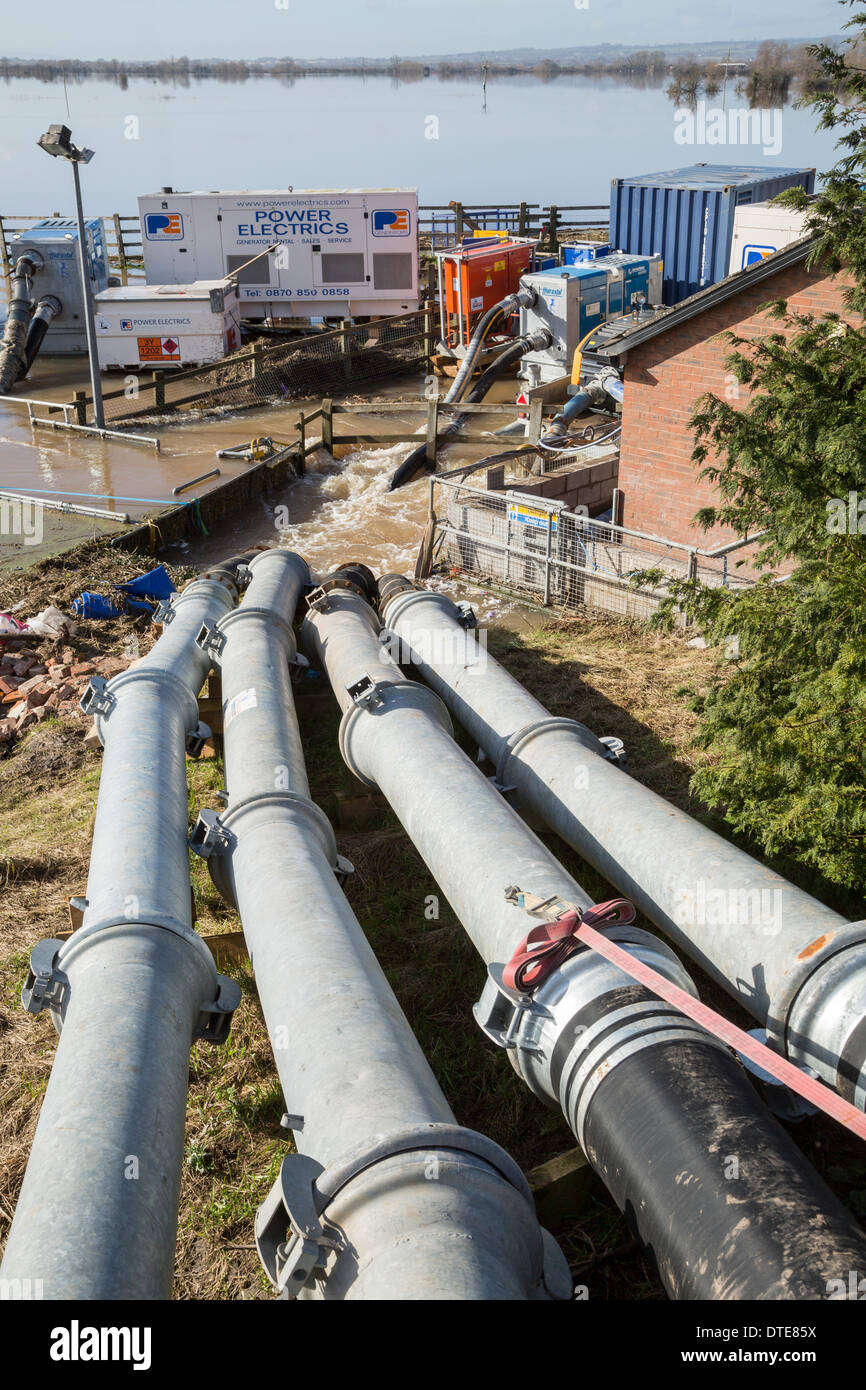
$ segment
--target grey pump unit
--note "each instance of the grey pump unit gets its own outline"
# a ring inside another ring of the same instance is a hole
[[[79,266],[77,226],[74,219],[58,218],[45,219],[13,237],[9,244],[9,259],[13,266],[23,256],[31,258],[35,268],[32,291],[39,297],[53,296],[60,304],[45,335],[44,353],[61,355],[87,353],[86,310]],[[86,244],[85,251],[91,291],[94,295],[106,289],[110,283],[108,261],[102,225],[100,219],[91,219],[85,223]]]
[[[362,781],[383,791],[488,967],[488,980],[475,1011],[485,1035],[505,1048],[517,1072],[540,1099],[562,1111],[590,1160],[656,1259],[662,1280],[672,1296],[685,1299],[822,1298],[840,1269],[863,1267],[866,1237],[762,1105],[740,1065],[715,1039],[594,952],[579,948],[529,994],[517,994],[504,983],[503,967],[536,921],[523,910],[521,893],[586,911],[592,902],[480,770],[453,742],[446,708],[432,691],[405,678],[380,639],[379,625],[363,594],[335,582],[311,595],[303,632],[307,652],[326,672],[344,713],[339,736],[343,759]],[[645,932],[624,924],[610,928],[609,937],[690,993],[695,989],[672,950]],[[724,1155],[739,1155],[736,1181],[725,1181]]]
[[[310,574],[303,559],[275,548],[251,560],[252,579],[241,607],[200,632],[200,646],[221,665],[228,808],[220,817],[203,811],[193,836],[193,846],[207,858],[215,884],[240,913],[296,1145],[257,1217],[258,1253],[282,1297],[309,1299],[519,1299],[571,1296],[571,1281],[563,1255],[538,1225],[528,1184],[514,1161],[490,1139],[458,1125],[339,885],[349,866],[338,856],[330,822],[310,798],[290,680],[296,650],[291,621]]]
[[[411,653],[411,662],[491,759],[501,783],[506,785],[711,975],[766,1028],[773,1044],[794,1062],[809,1068],[861,1109],[866,1109],[866,923],[849,921],[640,784],[607,759],[607,749],[591,731],[573,719],[555,717],[498,664],[464,627],[462,613],[446,596],[417,589],[401,577],[389,577],[382,608],[384,618]]]
[[[104,748],[83,923],[67,941],[45,940],[34,949],[22,1001],[32,1014],[48,1006],[60,1036],[1,1270],[3,1281],[41,1282],[43,1297],[51,1300],[162,1299],[171,1294],[191,1045],[194,1038],[223,1042],[241,993],[237,984],[218,975],[210,951],[193,929],[189,872],[186,752],[198,753],[209,731],[198,719],[197,695],[210,669],[210,658],[194,642],[202,624],[215,624],[237,602],[234,574],[221,568],[192,582],[170,608],[161,611],[165,631],[142,662],[108,682],[94,677],[81,704],[93,716]]]

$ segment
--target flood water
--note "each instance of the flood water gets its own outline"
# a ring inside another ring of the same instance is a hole
[[[52,121],[71,126],[74,138],[97,151],[82,175],[86,215],[135,214],[137,197],[171,184],[176,190],[416,186],[422,204],[505,202],[608,204],[611,179],[702,162],[828,168],[833,161],[833,132],[816,132],[814,114],[787,105],[774,125],[774,144],[682,144],[677,141],[676,105],[666,94],[667,78],[654,85],[626,84],[616,79],[561,76],[548,82],[526,77],[489,77],[485,102],[480,82],[431,78],[402,84],[383,77],[309,77],[293,80],[258,78],[236,83],[201,80],[182,85],[132,79],[125,90],[112,82],[44,83],[27,79],[0,82],[0,128],[3,132],[2,216],[70,211],[71,188],[67,170],[41,152],[34,143]],[[743,107],[733,77],[708,106]]]
[[[782,114],[779,148],[768,151],[757,145],[684,146],[675,141],[675,107],[663,86],[625,85],[617,80],[562,77],[548,83],[528,77],[489,79],[485,103],[479,82],[430,79],[401,84],[385,78],[318,77],[287,81],[260,78],[232,85],[211,80],[174,85],[154,81],[55,83],[11,79],[0,84],[0,128],[3,132],[1,215],[8,219],[71,212],[71,182],[61,161],[48,159],[35,145],[40,132],[57,120],[71,125],[74,139],[97,152],[82,174],[86,215],[135,214],[138,196],[167,184],[188,189],[391,186],[417,186],[422,204],[509,202],[608,204],[611,178],[698,162],[829,167],[833,160],[833,132],[815,132],[813,114],[787,106]],[[264,434],[292,440],[300,402],[162,428],[160,454],[141,446],[30,428],[25,410],[0,405],[0,487],[118,510],[135,519],[172,501],[172,488],[218,465],[222,476],[183,494],[198,495],[248,466],[215,459],[216,450]],[[426,481],[389,495],[386,484],[409,445],[375,450],[363,449],[335,462],[322,453],[310,461],[310,474],[278,500],[289,506],[290,528],[278,537],[322,569],[351,555],[379,569],[403,568],[414,559],[427,510]],[[25,389],[28,396],[69,400],[72,388],[86,385],[84,362],[38,358]],[[232,520],[239,545],[275,538],[274,497],[250,504]],[[233,541],[224,524],[194,548],[207,559]],[[371,387],[374,394],[419,394],[418,381]],[[419,422],[411,413],[376,432],[410,433]],[[732,80],[716,104],[742,105]],[[95,528],[79,520],[74,529],[77,539]],[[53,531],[70,522],[54,517]]]

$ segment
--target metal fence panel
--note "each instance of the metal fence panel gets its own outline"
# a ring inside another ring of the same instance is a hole
[[[698,578],[707,585],[748,588],[754,581],[729,571],[727,556],[712,556],[695,548],[569,511],[564,507],[515,490],[507,494],[485,492],[449,479],[435,477],[431,480],[437,533],[436,558],[455,571],[566,609],[591,609],[623,617],[645,619],[654,613],[665,593],[664,583],[633,587],[630,577],[643,570],[657,570],[675,579]]]

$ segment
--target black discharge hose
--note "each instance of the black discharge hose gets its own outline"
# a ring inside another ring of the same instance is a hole
[[[520,359],[529,351],[549,345],[550,336],[545,329],[517,339],[503,350],[483,372],[466,397],[466,403],[480,403],[498,376],[504,369]],[[427,460],[426,442],[412,451],[394,473],[388,491],[394,491],[412,481],[426,471],[431,471]],[[466,415],[458,415],[437,434],[437,443],[446,439],[458,431],[466,419]]]
[[[0,395],[6,395],[26,370],[26,344],[28,328],[33,308],[31,293],[31,277],[41,266],[37,254],[32,256],[26,254],[19,257],[15,264],[10,280],[10,294],[7,314],[0,352]]]
[[[24,351],[24,360],[19,375],[19,379],[26,374],[39,352],[50,324],[62,311],[62,304],[55,296],[49,295],[39,300],[28,330]]]
[[[677,1300],[826,1300],[836,1279],[847,1280],[849,1270],[866,1268],[866,1236],[788,1135],[766,1109],[735,1057],[711,1044],[682,1040],[648,1047],[617,1063],[591,1098],[582,1126],[582,1146],[643,1246],[653,1258],[669,1295]],[[603,1019],[631,1003],[660,1003],[638,985],[597,998],[574,1021],[575,1028],[604,1027]],[[568,1058],[553,1056],[561,1105],[574,1129],[581,1094]]]

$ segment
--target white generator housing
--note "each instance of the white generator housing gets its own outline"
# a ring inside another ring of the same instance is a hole
[[[744,270],[750,265],[766,258],[789,244],[805,235],[806,212],[782,207],[765,202],[753,204],[744,204],[735,208],[729,274]]]
[[[100,369],[177,368],[199,366],[216,361],[240,346],[240,316],[235,284],[227,279],[197,281],[187,285],[132,285],[104,290],[95,297],[95,324]]]
[[[241,315],[250,319],[275,318],[349,317],[398,314],[419,308],[419,263],[416,189],[382,189],[161,193],[139,198],[139,205],[146,278],[156,284],[188,284],[196,279],[236,276]]]

